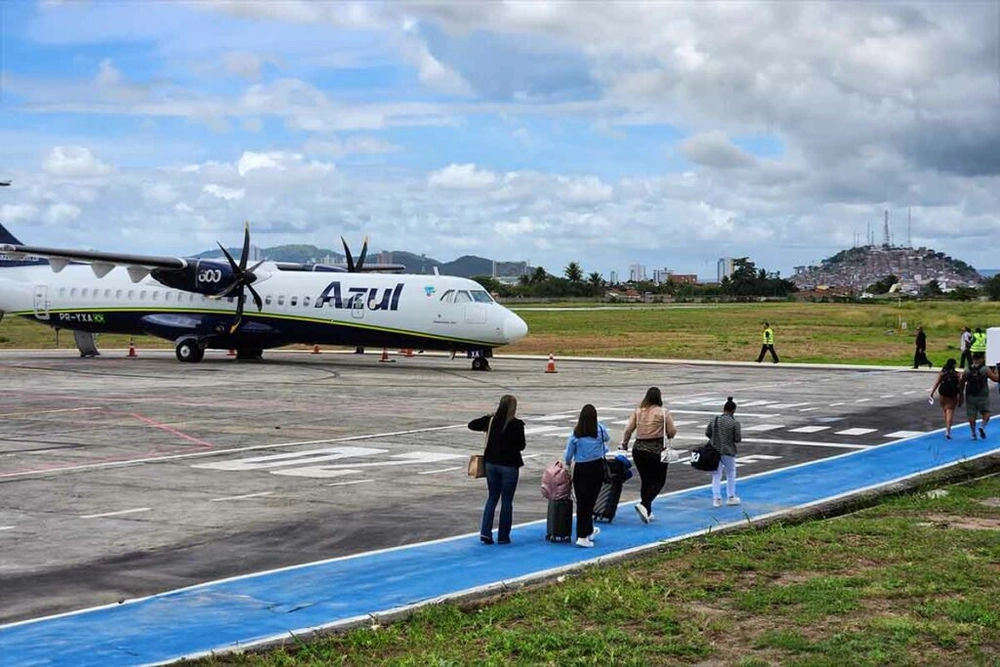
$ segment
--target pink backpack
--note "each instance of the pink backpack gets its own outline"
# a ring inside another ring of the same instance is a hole
[[[570,497],[572,486],[572,482],[570,473],[561,460],[557,460],[544,470],[541,485],[541,492],[544,497],[550,500],[562,500]]]

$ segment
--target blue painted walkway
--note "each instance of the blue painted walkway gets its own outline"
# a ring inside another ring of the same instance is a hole
[[[6,667],[28,665],[107,666],[161,663],[281,637],[300,631],[336,624],[570,566],[609,555],[745,521],[744,513],[754,519],[841,497],[1000,451],[1000,433],[988,440],[972,442],[966,433],[949,442],[939,432],[739,480],[740,507],[711,508],[710,492],[704,487],[663,496],[655,506],[657,522],[642,526],[630,505],[622,507],[614,524],[604,527],[593,549],[581,549],[568,544],[546,544],[544,522],[515,527],[512,546],[483,546],[474,535],[290,568],[197,586],[122,604],[0,627],[0,662]]]

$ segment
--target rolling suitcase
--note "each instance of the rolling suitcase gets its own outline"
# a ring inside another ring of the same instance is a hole
[[[606,481],[602,484],[594,509],[593,515],[595,522],[612,522],[616,514],[617,509],[622,491],[622,482],[617,480]]]
[[[552,542],[569,542],[572,534],[573,502],[571,498],[556,500],[548,500],[546,540]]]

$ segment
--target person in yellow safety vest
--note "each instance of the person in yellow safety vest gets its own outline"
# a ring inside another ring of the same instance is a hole
[[[762,338],[763,338],[763,342],[757,361],[758,363],[762,362],[766,353],[770,351],[773,363],[778,363],[779,359],[774,348],[774,333],[768,322],[763,323],[764,328]]]
[[[976,328],[975,332],[972,335],[972,342],[970,346],[970,351],[973,355],[978,352],[985,355],[987,337],[981,328]]]

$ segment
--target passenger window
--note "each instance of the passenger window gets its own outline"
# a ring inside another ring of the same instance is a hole
[[[59,296],[62,297],[66,296],[66,288],[60,288],[59,291]]]
[[[153,292],[152,290],[152,300],[154,301],[158,301],[159,296],[159,292],[158,290],[154,290]]]
[[[141,290],[140,293],[140,300],[146,300],[147,296],[147,294],[145,290]]]
[[[310,300],[311,300],[309,296],[303,297],[302,304],[304,307],[308,307],[310,304]]]
[[[119,289],[117,290],[116,291],[116,299],[121,299],[123,295],[123,290]]]
[[[296,306],[297,304],[298,297],[296,296],[291,296],[290,298],[290,302],[289,302],[291,306]]]
[[[284,295],[279,295],[277,299],[277,305],[281,306],[284,305],[285,298]]]
[[[88,288],[82,288],[81,291],[81,297],[87,297],[88,295]]]
[[[77,292],[77,289],[75,288],[71,288],[70,292],[70,296],[73,297],[75,297]]]
[[[171,299],[171,293],[168,291],[164,293],[164,300],[165,302],[169,302]]]
[[[134,297],[134,290],[129,290],[127,294],[127,298],[131,301]]]
[[[264,299],[265,305],[271,306],[272,302],[272,296],[269,294],[265,296],[265,301]]]
[[[441,295],[440,301],[447,303],[450,303],[454,301],[454,290],[448,290]]]
[[[456,300],[455,298],[456,303],[471,302],[472,298],[468,292],[463,290],[456,293]]]
[[[112,293],[111,289],[105,289],[105,290],[104,294],[105,298],[111,298]]]

